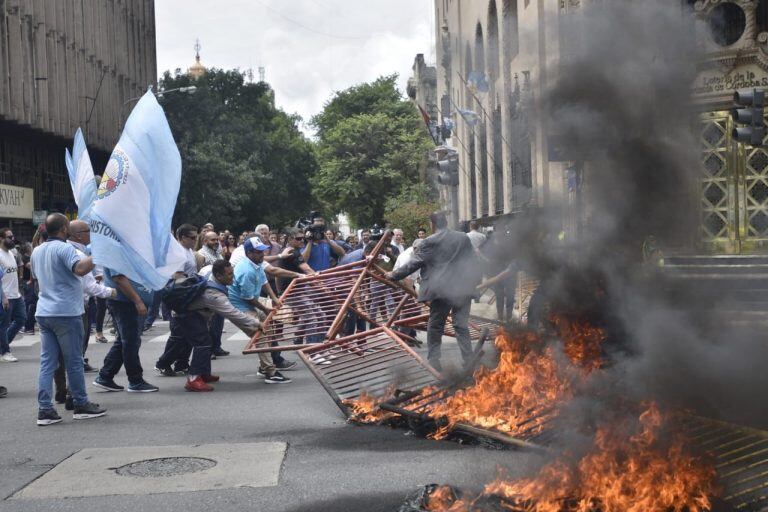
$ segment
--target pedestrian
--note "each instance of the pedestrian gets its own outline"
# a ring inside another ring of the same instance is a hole
[[[422,239],[426,239],[427,237],[427,232],[425,228],[419,228],[417,232],[417,238]]]
[[[19,360],[10,352],[10,344],[26,322],[26,308],[23,297],[20,292],[18,262],[13,250],[17,243],[11,228],[0,228],[0,272],[2,272],[2,317],[0,321],[0,362],[15,362]]]
[[[274,302],[277,303],[277,298],[269,286],[262,263],[265,253],[270,249],[270,245],[262,244],[258,238],[254,237],[246,240],[243,245],[246,258],[238,263],[234,270],[234,281],[227,291],[230,301],[234,307],[243,312],[254,316],[262,322],[272,310],[261,303],[259,299],[262,288],[266,287]],[[296,362],[290,362],[281,357],[279,352],[272,352],[272,359],[276,368],[280,370],[290,370],[296,366]],[[289,380],[277,371],[274,383],[281,383]],[[286,271],[294,277],[301,277],[298,273]],[[262,374],[267,375],[268,368],[262,367]]]
[[[387,278],[398,281],[412,274],[417,270],[421,270],[421,284],[418,297],[419,302],[430,302],[430,317],[428,323],[428,360],[436,370],[442,371],[441,360],[441,343],[447,316],[451,315],[454,329],[461,354],[466,366],[472,358],[472,350],[468,325],[472,297],[481,277],[480,270],[472,244],[466,234],[448,229],[446,215],[442,212],[436,212],[429,216],[433,234],[424,241],[410,261],[395,271],[386,273]]]
[[[153,368],[162,376],[174,376],[181,373],[186,373],[189,368],[189,358],[191,354],[190,345],[184,341],[179,318],[176,314],[171,313],[170,322],[170,333],[163,352]],[[199,269],[192,247],[196,244],[198,237],[197,227],[191,224],[186,223],[179,226],[176,231],[176,238],[185,251],[186,259],[183,269],[177,277],[194,277]]]
[[[480,249],[486,241],[487,238],[486,235],[480,232],[478,223],[475,221],[470,221],[469,226],[470,230],[467,234],[468,238],[469,237],[473,247],[476,251]]]
[[[38,425],[45,426],[61,422],[61,418],[52,404],[53,375],[59,363],[59,354],[63,356],[73,401],[73,419],[79,420],[105,416],[106,410],[89,401],[85,385],[82,354],[83,326],[82,316],[84,312],[82,283],[79,278],[91,272],[95,266],[89,256],[80,256],[72,245],[67,244],[69,221],[64,215],[57,213],[46,217],[47,241],[32,252],[32,268],[40,288],[36,314],[41,334],[41,351],[38,384]]]
[[[404,253],[405,251],[404,238],[404,234],[402,229],[396,228],[392,231],[393,235],[392,238],[391,245],[398,249],[398,255]]]
[[[320,239],[316,239],[313,235],[313,230],[308,230],[305,232],[306,244],[302,253],[302,257],[312,269],[318,272],[326,270],[332,267],[333,256],[340,258],[345,255],[345,250],[333,240],[326,239],[324,233],[325,222],[322,217],[317,216],[313,220],[313,225],[315,229],[322,233]]]
[[[116,297],[116,290],[105,286],[97,281],[92,271],[80,277],[83,290],[84,313],[82,318],[83,326],[82,355],[84,373],[91,373],[96,371],[85,357],[90,337],[89,300],[93,297],[98,297],[103,299]],[[90,243],[90,229],[88,223],[78,220],[74,220],[69,223],[68,243],[74,247],[79,257],[85,257],[87,253],[87,247]],[[56,389],[55,398],[56,403],[65,403],[65,410],[74,410],[72,394],[67,392],[67,388],[63,357],[59,356],[59,366],[54,375],[54,380]]]
[[[219,243],[219,236],[213,231],[207,231],[202,238],[202,246],[196,253],[203,258],[203,265],[201,266],[213,265],[217,260],[222,258],[218,251]]]

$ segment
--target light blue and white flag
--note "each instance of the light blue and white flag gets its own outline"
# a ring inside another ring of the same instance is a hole
[[[93,170],[82,131],[78,128],[74,138],[74,142],[72,154],[70,154],[69,150],[65,148],[65,161],[76,203],[78,206],[78,216],[82,219],[88,219],[96,194],[97,188]]]
[[[171,235],[171,224],[179,190],[181,175],[181,159],[163,111],[152,92],[148,91],[140,100],[127,120],[121,137],[114,149],[95,194],[88,192],[87,171],[93,183],[93,173],[84,150],[78,155],[77,136],[71,159],[75,173],[70,170],[70,177],[79,210],[88,213],[80,216],[90,224],[92,253],[95,263],[110,269],[149,289],[158,290],[164,286],[173,273],[181,269],[185,261],[185,251]]]
[[[473,127],[477,124],[479,120],[479,116],[476,112],[469,110],[457,109],[458,114],[464,119],[468,126]]]

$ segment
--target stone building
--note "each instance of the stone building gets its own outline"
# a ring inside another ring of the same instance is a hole
[[[97,172],[105,165],[131,107],[131,100],[142,95],[150,85],[156,85],[156,62],[154,0],[0,0],[0,145],[0,225],[11,224],[15,232],[26,239],[33,231],[32,210],[74,212],[75,207],[64,162],[64,148],[71,145],[73,136],[78,127],[82,128]],[[5,198],[14,198],[15,204],[6,204]]]
[[[545,207],[566,202],[571,164],[551,155],[558,150],[542,123],[541,98],[553,83],[564,44],[558,21],[579,11],[586,0],[435,0],[437,48],[437,93],[441,122],[452,128],[447,144],[458,150],[460,159],[458,186],[454,195],[443,194],[445,205],[459,225],[474,218],[487,226],[502,216],[512,215],[527,207]],[[693,16],[696,35],[711,47],[700,66],[700,73],[690,94],[700,113],[701,175],[698,189],[691,192],[699,207],[699,226],[695,250],[701,253],[744,254],[763,252],[768,242],[768,152],[733,141],[731,134],[733,123],[729,116],[734,90],[755,87],[768,88],[768,0],[670,0],[670,8],[680,9],[682,14]]]

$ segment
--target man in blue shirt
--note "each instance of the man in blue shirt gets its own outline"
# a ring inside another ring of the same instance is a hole
[[[317,240],[313,239],[312,231],[308,230],[306,233],[307,244],[302,253],[302,257],[312,269],[318,272],[331,268],[333,259],[343,257],[345,253],[344,249],[337,244],[334,240],[327,239],[323,233],[323,239]],[[323,217],[316,217],[313,219],[314,227],[319,232],[321,227],[324,234],[325,226]]]
[[[267,282],[266,274],[262,265],[265,252],[271,247],[262,243],[256,238],[249,238],[243,245],[246,258],[240,261],[235,267],[233,284],[229,286],[228,293],[230,301],[234,307],[243,312],[253,315],[263,321],[272,309],[263,305],[259,300],[262,288],[266,289],[274,303],[278,303],[278,298]],[[295,362],[285,360],[278,352],[272,352],[272,359],[277,369],[284,370],[290,370],[296,366]],[[281,276],[295,278],[303,274],[283,269],[278,269]]]
[[[67,243],[69,221],[64,215],[57,213],[48,216],[46,220],[47,241],[33,251],[31,259],[32,269],[40,288],[36,314],[41,334],[41,353],[38,389],[38,425],[45,426],[63,421],[52,405],[53,376],[58,364],[59,354],[63,355],[74,406],[73,419],[88,419],[103,416],[107,413],[97,404],[89,402],[85,386],[82,353],[82,345],[84,335],[82,317],[84,312],[83,289],[80,278],[95,268],[91,258],[79,256],[74,247]]]

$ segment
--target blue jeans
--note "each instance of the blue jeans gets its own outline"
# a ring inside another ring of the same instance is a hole
[[[40,410],[48,410],[53,409],[52,399],[53,377],[59,363],[59,354],[63,356],[70,393],[76,406],[85,405],[88,401],[84,378],[82,353],[83,335],[83,320],[81,315],[71,317],[37,317],[41,335],[41,354],[38,384],[38,405]]]
[[[140,363],[139,350],[141,344],[139,318],[135,305],[131,302],[107,299],[107,306],[113,318],[117,332],[116,339],[106,356],[102,367],[99,373],[100,378],[106,380],[113,380],[115,376],[123,365],[130,385],[135,385],[143,382],[143,370]]]
[[[0,355],[10,351],[10,344],[18,332],[26,324],[26,306],[22,297],[14,299],[9,299],[9,305],[7,309],[3,311],[3,316],[0,322]]]
[[[212,341],[212,349],[214,353],[222,350],[222,336],[225,320],[223,316],[216,314],[211,318],[209,331]]]

